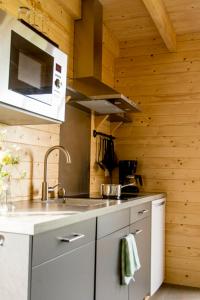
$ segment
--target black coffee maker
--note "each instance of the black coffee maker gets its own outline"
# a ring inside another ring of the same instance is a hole
[[[137,160],[123,160],[119,161],[119,183],[122,185],[130,185],[122,189],[122,193],[137,193],[139,192],[139,188],[144,185],[143,184],[142,176],[137,174],[136,173],[138,163]]]

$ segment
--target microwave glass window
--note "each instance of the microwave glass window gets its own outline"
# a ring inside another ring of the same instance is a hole
[[[19,52],[19,58],[18,75],[18,79],[23,82],[39,90],[41,89],[42,68],[42,64],[39,62],[38,62],[30,57],[21,52]]]
[[[24,95],[47,104],[51,105],[51,102],[53,90],[53,79],[54,61],[53,57],[30,42],[16,33],[17,32],[11,31],[11,42],[10,61],[9,84],[9,89],[13,91]]]

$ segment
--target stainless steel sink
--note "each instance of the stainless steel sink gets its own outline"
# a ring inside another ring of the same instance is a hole
[[[97,208],[106,207],[107,205],[107,201],[102,199],[95,200],[87,199],[81,199],[77,198],[73,199],[64,198],[62,199],[57,199],[49,200],[46,202],[42,202],[41,200],[33,201],[20,201],[15,203],[15,209],[13,213],[11,214],[16,215],[63,215],[61,214],[70,215],[75,214]]]
[[[70,206],[76,206],[91,207],[93,208],[98,207],[105,206],[107,203],[108,202],[102,199],[85,199],[77,198],[73,199],[71,198],[67,198],[65,201],[65,205]]]
[[[34,203],[39,203],[43,205],[51,206],[55,206],[56,205],[60,207],[60,206],[67,207],[79,207],[92,208],[105,206],[107,205],[107,201],[103,199],[96,199],[78,198],[57,198],[55,199],[50,200],[43,202],[39,201],[41,200],[34,201]]]

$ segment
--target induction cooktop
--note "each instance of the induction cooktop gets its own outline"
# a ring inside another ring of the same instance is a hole
[[[82,199],[80,198],[84,199],[86,198],[88,199],[92,199],[96,200],[96,199],[113,200],[126,200],[134,198],[143,197],[141,196],[145,196],[148,194],[146,193],[122,193],[120,197],[113,196],[107,197],[102,197],[101,195],[93,197],[90,197],[87,193],[87,195],[85,194],[69,196],[65,196],[68,198],[77,198]]]

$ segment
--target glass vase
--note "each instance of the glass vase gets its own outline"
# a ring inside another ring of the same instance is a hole
[[[7,191],[3,190],[2,192],[1,190],[0,197],[0,214],[3,214],[8,212],[8,207],[7,203],[8,205],[7,198]]]
[[[10,181],[8,180],[4,180],[1,190],[0,195],[0,215],[3,215],[13,211],[14,209],[14,204],[13,206],[12,202],[8,201],[8,196],[10,193]]]

